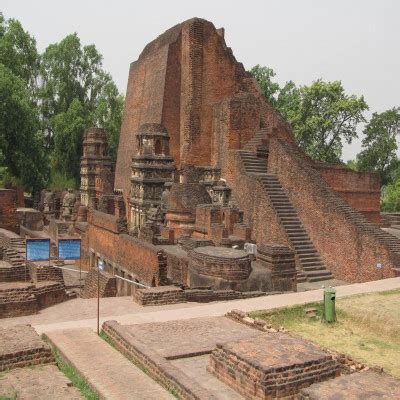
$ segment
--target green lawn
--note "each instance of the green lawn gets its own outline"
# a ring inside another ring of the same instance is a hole
[[[297,306],[276,310],[251,312],[251,317],[264,319],[276,327],[282,327],[305,338],[316,342],[328,348],[348,355],[370,366],[378,366],[383,367],[385,371],[400,379],[400,289],[394,291],[366,294],[337,299],[337,323],[329,324],[321,322],[322,308],[322,303],[315,303],[304,306]],[[309,307],[317,308],[318,319],[309,319],[306,315],[304,310]]]

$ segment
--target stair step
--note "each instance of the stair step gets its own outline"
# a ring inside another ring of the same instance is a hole
[[[334,279],[334,276],[332,275],[328,276],[314,277],[307,277],[307,281],[311,283],[312,282],[317,282],[327,280]]]

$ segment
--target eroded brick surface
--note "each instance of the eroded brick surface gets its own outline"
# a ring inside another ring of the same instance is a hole
[[[19,367],[24,367],[32,365],[53,363],[54,359],[49,346],[43,342],[33,328],[29,325],[17,325],[13,327],[2,329],[0,327],[0,371],[3,371]]]

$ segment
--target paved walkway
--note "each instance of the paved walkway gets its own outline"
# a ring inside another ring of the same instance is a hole
[[[100,398],[124,400],[127,399],[155,399],[159,400],[168,399],[173,399],[174,397],[133,364],[120,353],[95,334],[91,329],[73,329],[69,330],[61,330],[48,333],[47,337],[69,363],[87,380],[90,385],[100,396]]]
[[[134,303],[130,297],[121,297],[101,299],[100,306],[101,323],[107,320],[115,320],[122,324],[134,324],[150,322],[158,322],[210,316],[221,316],[233,309],[240,309],[244,311],[250,311],[264,309],[269,309],[322,300],[322,289],[309,291],[239,300],[203,304],[199,303],[187,303],[155,307],[143,307]],[[48,332],[60,329],[79,328],[84,327],[96,330],[97,325],[96,314],[96,299],[76,299],[41,310],[39,314],[30,316],[4,319],[0,320],[0,328],[25,323],[31,323],[39,333]],[[338,297],[356,294],[389,290],[400,288],[400,277],[382,280],[336,287]]]

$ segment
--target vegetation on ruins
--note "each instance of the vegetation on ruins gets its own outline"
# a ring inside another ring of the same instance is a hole
[[[307,86],[297,87],[293,81],[286,82],[282,87],[274,81],[275,73],[271,68],[257,65],[250,71],[257,80],[264,95],[270,102],[292,126],[295,137],[300,147],[312,158],[317,161],[341,163],[343,143],[350,143],[358,136],[357,129],[361,123],[366,123],[363,132],[362,150],[355,159],[347,162],[348,167],[357,171],[377,172],[380,176],[382,184],[382,210],[387,211],[400,211],[400,162],[398,156],[398,139],[400,135],[400,108],[395,108],[379,113],[373,113],[371,119],[367,122],[363,114],[368,108],[363,96],[347,95],[340,81],[326,82],[320,79]]]
[[[0,145],[0,165],[3,185],[22,184],[26,190],[35,192],[46,185],[58,185],[63,182],[77,186],[79,181],[79,163],[82,152],[82,141],[84,129],[90,126],[100,126],[107,130],[109,153],[115,160],[122,114],[123,99],[111,77],[102,67],[102,57],[94,45],[82,46],[76,33],[69,35],[58,43],[50,44],[42,54],[38,53],[35,39],[26,32],[18,21],[12,19],[6,20],[0,14],[0,96],[1,100]],[[58,182],[52,182],[53,176]]]

